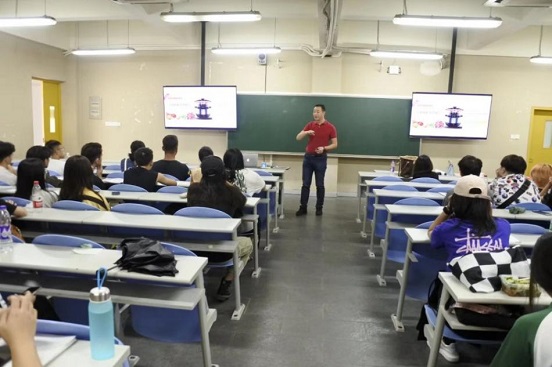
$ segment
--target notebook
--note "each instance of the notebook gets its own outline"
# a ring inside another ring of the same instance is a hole
[[[257,168],[258,166],[258,154],[249,153],[245,153],[243,154],[244,160],[244,166],[247,168]]]
[[[45,366],[61,354],[73,344],[76,342],[76,336],[42,335],[35,335],[35,343],[40,360],[43,366]],[[12,367],[11,357],[9,353],[9,348],[3,339],[0,339],[0,366],[7,367]]]

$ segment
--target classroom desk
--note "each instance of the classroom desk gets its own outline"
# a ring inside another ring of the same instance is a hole
[[[372,171],[358,171],[357,195],[358,199],[358,208],[356,222],[361,224],[361,203],[364,193],[367,189],[365,182],[373,179],[377,177],[388,176],[394,176],[398,177],[398,173],[392,173],[389,171],[377,170]],[[445,183],[457,180],[460,177],[454,176],[449,176],[439,175],[439,180],[444,183]],[[404,181],[409,181],[411,178],[407,178],[399,177]],[[400,182],[391,181],[397,184]]]
[[[114,226],[132,228],[155,229],[164,230],[168,232],[176,230],[182,231],[199,232],[222,233],[231,235],[233,240],[237,240],[237,230],[242,220],[233,218],[225,219],[193,218],[176,216],[162,215],[138,215],[101,211],[72,211],[48,208],[45,208],[40,211],[31,211],[28,216],[17,219],[23,221],[28,221],[41,222],[46,224],[54,222],[57,223],[80,224],[93,225],[103,227],[110,227]],[[232,320],[239,320],[245,311],[245,305],[241,303],[240,273],[237,270],[234,282],[234,289],[236,306],[232,316]],[[233,258],[234,264],[241,264],[237,251],[237,246],[233,254]]]
[[[0,256],[0,268],[9,270],[0,276],[0,289],[11,292],[20,292],[26,289],[25,282],[34,281],[41,285],[36,294],[47,296],[62,297],[88,300],[90,289],[95,286],[95,272],[101,266],[108,268],[121,256],[122,252],[117,250],[84,251],[86,253],[76,253],[74,248],[55,246],[45,246],[29,244],[18,244],[8,256]],[[116,304],[128,304],[187,310],[192,310],[198,305],[204,362],[204,366],[211,366],[211,357],[208,331],[216,319],[216,310],[209,310],[205,296],[203,271],[208,259],[199,257],[180,256],[176,255],[178,273],[173,277],[159,277],[138,273],[130,272],[116,268],[109,270],[106,286],[110,288],[112,300]],[[87,278],[61,277],[50,272],[90,276]],[[178,285],[195,285],[196,288],[182,287]],[[137,282],[136,280],[154,282],[148,284]],[[162,287],[153,283],[163,283]],[[134,282],[123,282],[128,279]]]
[[[428,236],[427,229],[413,228],[406,228],[405,232],[408,238],[403,269],[397,271],[396,277],[400,285],[400,290],[396,313],[391,315],[391,317],[395,330],[400,332],[404,331],[404,326],[402,322],[402,317],[408,281],[410,263],[417,261],[412,252],[413,244],[430,244],[430,240]],[[510,245],[519,245],[523,247],[533,247],[540,235],[530,234],[516,234],[518,233],[510,235]]]
[[[103,190],[99,193],[109,201],[126,200],[153,202],[163,202],[187,204],[187,197],[182,197],[181,194],[150,192],[126,192],[122,191],[115,195],[113,191],[107,190]],[[243,222],[252,222],[254,230],[254,243],[257,243],[259,236],[257,222],[258,224],[258,218],[257,207],[262,198],[256,197],[247,197],[245,207],[253,209],[253,215],[245,215],[241,218]],[[261,277],[260,276],[262,269],[259,265],[258,246],[253,246],[254,260],[254,270],[251,277],[255,278]],[[266,238],[266,244],[269,245],[269,235],[267,229]]]
[[[14,186],[0,186],[0,195],[6,196],[10,196],[16,193],[16,187]]]
[[[260,168],[257,170],[262,170],[270,173],[275,176],[279,177],[278,197],[279,197],[278,203],[279,213],[279,218],[284,220],[284,201],[283,199],[284,195],[285,175],[286,171],[290,169],[290,167],[273,167],[269,168]]]
[[[423,198],[433,200],[441,204],[445,196],[445,193],[438,193],[421,191],[401,191],[378,189],[374,189],[372,193],[368,193],[367,198],[366,205],[368,205],[368,197],[375,197],[374,210],[374,220],[371,221],[371,229],[370,248],[368,251],[369,257],[376,257],[373,251],[373,247],[375,235],[375,219],[377,214],[377,210],[381,210],[379,203],[380,197],[393,197],[398,199],[409,198]],[[363,237],[365,237],[366,231],[367,215],[367,211],[365,211],[364,216],[362,233],[364,234]],[[387,240],[387,233],[385,238]]]
[[[126,345],[115,345],[115,353],[114,357],[103,361],[92,360],[90,356],[90,342],[85,340],[78,340],[48,364],[47,367],[65,367],[74,365],[76,360],[78,363],[78,367],[121,367],[130,354],[130,346]]]
[[[451,314],[445,309],[445,304],[451,296],[456,302],[486,304],[519,305],[529,305],[529,297],[511,297],[500,291],[489,293],[473,293],[464,285],[450,273],[440,272],[439,277],[443,284],[443,290],[440,299],[436,323],[433,333],[430,349],[430,353],[427,364],[428,367],[435,367],[437,363],[437,359],[445,322],[450,320],[449,324],[453,325],[457,329],[473,329],[473,327],[464,325],[458,322],[455,316]],[[534,304],[541,306],[548,306],[552,302],[552,298],[544,292],[539,297],[534,299]]]

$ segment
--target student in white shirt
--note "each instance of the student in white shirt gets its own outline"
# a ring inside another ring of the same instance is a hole
[[[227,149],[223,159],[227,176],[227,181],[237,186],[245,195],[249,196],[261,192],[265,186],[265,182],[259,174],[253,170],[246,168],[245,169],[243,156],[240,150],[235,148]]]
[[[13,144],[8,142],[4,142],[0,141],[0,181],[12,186],[15,186],[17,180],[16,171],[11,165],[13,157],[13,153],[15,152],[15,148]]]

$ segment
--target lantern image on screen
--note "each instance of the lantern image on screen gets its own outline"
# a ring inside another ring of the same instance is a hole
[[[195,101],[197,103],[196,104],[195,108],[198,109],[198,113],[196,115],[198,119],[208,120],[212,119],[208,111],[211,107],[209,104],[212,102],[203,98],[200,99]]]
[[[445,116],[449,118],[449,121],[445,125],[449,128],[461,128],[461,125],[458,119],[464,116],[460,114],[463,109],[455,106],[447,109],[445,109],[449,112]]]

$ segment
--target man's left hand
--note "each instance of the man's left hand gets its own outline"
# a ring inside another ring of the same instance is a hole
[[[318,154],[323,154],[324,152],[324,147],[317,147],[315,151],[317,155]]]

